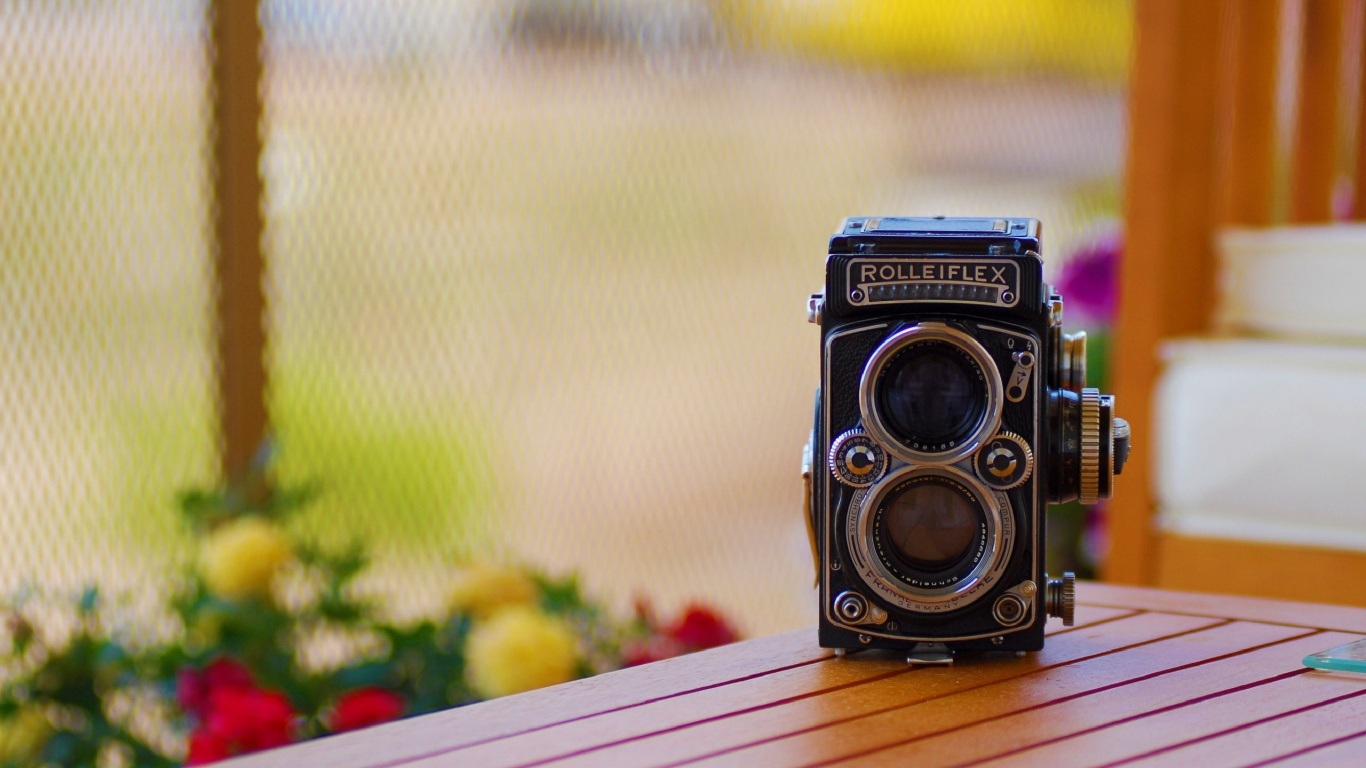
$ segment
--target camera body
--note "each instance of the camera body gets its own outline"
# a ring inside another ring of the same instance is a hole
[[[1072,575],[1049,581],[1044,571],[1046,505],[1078,498],[1089,504],[1107,497],[1128,450],[1128,427],[1113,415],[1113,398],[1085,387],[1085,335],[1061,333],[1062,301],[1042,280],[1041,223],[1032,219],[900,218],[850,217],[830,239],[824,292],[811,297],[809,319],[821,326],[821,384],[817,392],[814,426],[804,461],[810,501],[807,509],[818,571],[820,645],[840,649],[885,648],[904,650],[912,662],[946,663],[959,651],[1035,651],[1042,648],[1047,614],[1072,622]]]

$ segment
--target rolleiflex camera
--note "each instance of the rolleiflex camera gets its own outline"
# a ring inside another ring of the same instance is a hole
[[[804,459],[820,596],[819,640],[822,647],[903,649],[912,663],[951,663],[955,651],[1038,651],[1043,645],[1046,614],[1072,624],[1074,589],[1072,573],[1050,581],[1044,571],[1046,504],[1078,499],[1088,505],[1109,497],[1128,452],[1129,425],[1114,416],[1113,398],[1086,386],[1085,333],[1062,334],[1062,298],[1042,281],[1041,224],[1033,219],[851,217],[830,239],[824,292],[810,297],[809,320],[821,326],[821,385],[817,392],[814,429]]]

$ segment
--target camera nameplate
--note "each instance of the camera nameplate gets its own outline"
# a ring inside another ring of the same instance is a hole
[[[857,307],[923,303],[948,303],[1013,309],[1020,301],[1020,271],[1017,262],[1005,259],[938,258],[900,258],[853,258],[847,264],[846,283],[849,287],[847,298],[850,305]]]

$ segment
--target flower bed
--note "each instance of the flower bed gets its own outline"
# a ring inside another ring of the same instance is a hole
[[[556,579],[531,569],[488,563],[468,563],[452,576],[449,602],[441,614],[403,623],[387,617],[381,602],[360,595],[354,584],[370,563],[360,544],[339,552],[325,551],[288,533],[287,518],[314,498],[311,489],[272,489],[261,466],[246,480],[226,489],[186,493],[180,503],[201,544],[196,562],[149,617],[129,600],[108,600],[93,588],[72,600],[27,591],[7,601],[0,710],[0,765],[160,765],[198,764],[531,689],[731,642],[737,633],[705,606],[689,606],[675,621],[661,622],[641,600],[633,617],[621,620],[584,596],[574,578]]]

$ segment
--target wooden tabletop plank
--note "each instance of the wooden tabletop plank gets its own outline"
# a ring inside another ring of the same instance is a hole
[[[1303,603],[1256,598],[1123,586],[1083,581],[1077,585],[1077,601],[1082,604],[1167,612],[1313,627],[1322,629],[1366,634],[1366,608]]]
[[[812,627],[618,671],[519,695],[489,701],[247,756],[231,764],[235,766],[294,768],[301,765],[322,765],[331,768],[380,768],[432,753],[476,744],[665,698],[675,697],[832,658],[832,651],[817,647]]]
[[[578,757],[581,765],[628,765],[626,755],[607,750],[635,740],[688,730],[698,724],[731,719],[735,716],[766,711],[808,699],[845,693],[886,708],[884,683],[909,672],[903,656],[865,653],[845,660],[831,660],[678,697],[666,699],[459,750],[450,750],[406,765],[415,768],[456,764],[495,768],[540,764],[559,758]],[[1125,618],[1128,614],[1110,609],[1087,609],[1078,616],[1097,628],[1097,635],[1059,646],[1055,654],[1096,654],[1211,622],[1207,619],[1176,617],[1172,619]],[[1019,674],[1036,665],[1029,663],[1009,667],[983,665],[975,673],[997,679],[1002,675]],[[646,762],[656,762],[667,753],[652,743],[640,753]],[[682,743],[705,746],[707,737],[685,732]],[[1049,631],[1063,636],[1086,631],[1086,627],[1067,629],[1056,623]],[[1037,661],[1034,655],[1027,659],[1009,659],[1012,663]],[[965,682],[945,680],[950,689]],[[1099,629],[1116,623],[1119,629]]]
[[[1152,768],[1175,766],[1199,766],[1203,768],[1243,768],[1249,764],[1296,753],[1308,748],[1360,733],[1366,720],[1366,681],[1359,679],[1326,681],[1326,675],[1305,672],[1292,680],[1303,688],[1333,687],[1351,689],[1336,700],[1325,702],[1316,701],[1298,712],[1275,717],[1254,725],[1236,727],[1219,736],[1200,740],[1186,746],[1127,763],[1131,768]]]
[[[1214,762],[1193,755],[1222,751],[1242,760],[1234,765],[1247,765],[1269,755],[1241,746],[1253,731],[1248,724],[1269,718],[1280,723],[1289,714],[1308,707],[1315,711],[1325,702],[1346,696],[1366,707],[1366,678],[1321,674],[1293,669],[1290,675],[1259,686],[1236,691],[1187,706],[1131,720],[994,761],[976,764],[974,768],[1022,768],[1026,767],[1075,768],[1117,764],[1137,760],[1149,765],[1213,767]],[[1299,749],[1366,729],[1360,714],[1347,727],[1340,723],[1316,740],[1297,745]],[[1191,750],[1161,751],[1188,743]],[[1295,750],[1286,747],[1281,754]],[[1199,747],[1209,742],[1214,747]]]
[[[1359,735],[1335,741],[1299,752],[1264,764],[1273,765],[1277,768],[1359,768],[1366,761],[1363,757],[1366,753],[1366,731]]]
[[[339,768],[435,768],[439,766],[617,766],[643,768],[683,765],[789,767],[851,762],[861,765],[1094,767],[1119,760],[1206,768],[1283,757],[1285,766],[1366,765],[1366,677],[1301,671],[1302,655],[1353,639],[1336,633],[1366,634],[1366,609],[1083,583],[1078,588],[1078,627],[1065,631],[1054,625],[1044,651],[1018,658],[1002,654],[962,658],[954,667],[908,669],[895,654],[864,652],[839,660],[818,646],[810,628],[237,759],[235,767],[322,765]]]
[[[785,737],[754,744],[695,762],[706,766],[744,766],[765,765],[810,766],[854,758],[949,729],[961,727],[1176,666],[1216,657],[1264,643],[1284,639],[1291,630],[1270,625],[1239,625],[1201,623],[1215,620],[1161,614],[1143,614],[1052,639],[1037,659],[965,661],[961,669],[930,669],[919,672],[907,683],[917,689],[943,679],[943,685],[929,698],[906,696],[912,703],[855,719],[841,719],[838,712],[827,711],[819,699],[809,701],[803,722],[818,724]],[[1060,664],[1049,664],[1051,648],[1065,649],[1066,641],[1089,634],[1114,633],[1125,625],[1133,627],[1135,643],[1122,643],[1109,653],[1092,654]],[[1004,676],[1005,669],[1018,662],[1029,674]],[[969,674],[984,676],[986,685],[966,685],[964,679]],[[1145,628],[1150,634],[1147,640],[1140,639]]]
[[[943,768],[968,765],[1017,754],[1125,722],[1176,709],[1248,688],[1268,684],[1287,674],[1298,674],[1300,658],[1334,644],[1353,640],[1354,635],[1315,632],[1297,638],[1103,690],[1087,695],[977,724],[962,730],[939,734],[870,756],[859,764],[870,766],[898,766],[914,764],[918,768]],[[1062,744],[1062,748],[1072,756],[1090,755],[1089,751]],[[1041,760],[1027,760],[1038,765]]]

